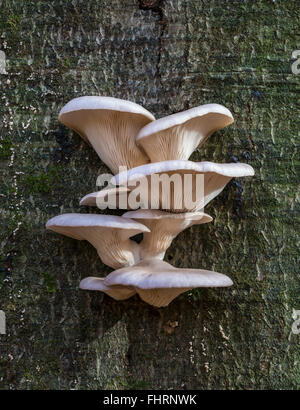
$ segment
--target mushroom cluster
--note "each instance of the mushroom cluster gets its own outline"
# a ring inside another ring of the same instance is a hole
[[[163,260],[166,251],[175,237],[183,230],[193,225],[211,222],[212,218],[204,212],[204,207],[223,190],[227,183],[233,178],[255,175],[251,165],[238,163],[218,164],[211,162],[193,162],[188,159],[194,151],[202,146],[210,135],[215,131],[225,127],[233,122],[233,117],[228,109],[218,104],[207,104],[156,120],[151,113],[139,105],[132,102],[109,97],[86,96],[73,99],[62,108],[58,117],[62,123],[76,132],[93,147],[102,161],[110,168],[114,175],[111,179],[112,186],[87,195],[79,201],[81,205],[115,208],[128,210],[122,216],[95,214],[71,213],[57,216],[47,221],[46,228],[78,240],[87,240],[95,247],[102,262],[114,269],[106,278],[86,277],[80,283],[81,289],[102,291],[116,300],[125,300],[137,293],[143,301],[157,307],[166,306],[180,294],[196,287],[223,287],[232,285],[231,279],[224,274],[200,269],[175,268]],[[167,204],[164,200],[165,194],[160,185],[154,190],[154,176],[159,179],[179,177],[179,194],[171,183]],[[134,190],[140,183],[141,176],[147,182],[139,189],[140,203],[131,201],[130,195],[134,194]],[[138,243],[131,238],[138,234],[143,234],[143,239]],[[194,192],[199,188],[202,194],[191,201]],[[192,188],[189,192],[186,188],[187,184]],[[120,173],[120,167],[127,167]]]

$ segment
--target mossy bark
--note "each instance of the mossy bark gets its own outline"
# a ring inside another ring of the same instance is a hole
[[[292,333],[293,309],[300,309],[300,286],[297,271],[297,173],[296,90],[299,79],[291,70],[291,53],[296,48],[297,2],[278,0],[241,1],[195,0],[108,0],[40,1],[2,0],[0,4],[0,49],[6,53],[6,74],[0,74],[1,92],[1,269],[0,309],[6,313],[7,333],[0,336],[0,387],[14,389],[106,389],[110,388],[231,389],[296,389],[300,383],[299,335]],[[79,199],[96,188],[96,177],[107,169],[90,147],[67,128],[59,132],[58,111],[67,101],[80,95],[107,95],[138,102],[159,117],[205,103],[214,102],[227,106],[236,118],[233,125],[215,134],[191,159],[198,160],[250,162],[256,172],[256,177],[233,181],[205,210],[215,218],[213,223],[192,227],[179,235],[166,254],[166,260],[178,267],[205,268],[228,274],[234,281],[234,287],[223,289],[202,289],[181,295],[165,309],[157,309],[143,303],[137,296],[125,302],[116,302],[107,296],[78,290],[79,280],[87,275],[103,276],[110,272],[90,245],[45,231],[45,221],[58,213],[92,211],[78,206]]]

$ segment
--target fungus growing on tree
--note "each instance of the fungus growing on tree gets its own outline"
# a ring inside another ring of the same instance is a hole
[[[129,238],[139,233],[150,231],[147,227],[135,221],[117,216],[109,215],[69,213],[57,216],[49,220],[46,225],[47,229],[51,230],[78,240],[86,240],[92,244],[96,249],[101,260],[107,265],[115,269],[120,267],[133,265],[140,260],[140,252],[139,245]]]
[[[242,163],[237,163],[219,164],[211,162],[196,162],[179,160],[166,161],[146,164],[120,173],[114,176],[111,181],[111,184],[125,186],[132,190],[139,184],[142,198],[147,198],[146,208],[162,209],[174,212],[193,212],[201,209],[220,193],[232,178],[250,176],[254,175],[254,170],[250,165]],[[203,178],[197,177],[202,175]],[[144,180],[143,184],[139,183]]]
[[[231,179],[255,175],[251,165],[239,163],[219,164],[211,162],[193,162],[188,160],[193,151],[201,146],[212,133],[232,123],[233,118],[229,110],[218,104],[208,104],[156,120],[151,113],[134,103],[109,97],[94,97],[78,97],[62,107],[59,117],[60,121],[78,133],[92,145],[104,163],[109,166],[115,175],[110,181],[115,187],[91,193],[81,199],[80,205],[97,206],[101,209],[105,208],[134,210],[119,216],[92,214],[64,214],[50,219],[47,223],[46,228],[79,240],[87,240],[94,246],[103,262],[114,269],[106,278],[86,277],[80,283],[80,289],[101,291],[117,300],[125,300],[138,293],[142,300],[156,307],[166,306],[180,294],[194,288],[228,286],[232,285],[231,279],[223,274],[207,270],[198,269],[176,268],[162,260],[173,239],[183,230],[191,226],[210,222],[212,218],[204,212],[204,207],[221,192]],[[138,243],[131,239],[135,234],[143,234],[143,239]],[[128,169],[119,172],[124,165]]]
[[[233,118],[231,112],[223,106],[218,104],[207,104],[167,116],[156,120],[148,124],[139,131],[136,141],[138,146],[142,147],[152,162],[158,162],[170,160],[188,160],[195,149],[200,148],[211,134],[216,131],[227,126],[233,122]]]
[[[114,271],[107,276],[104,281],[105,285],[111,286],[116,285],[133,287],[142,300],[154,306],[159,307],[167,306],[174,298],[183,293],[194,288],[205,287],[227,287],[233,284],[232,280],[226,275],[211,271],[199,269],[192,269],[176,268],[164,261],[156,259],[139,261],[135,266],[122,268]]]
[[[151,113],[138,104],[128,101],[110,97],[86,96],[73,99],[66,104],[61,110],[59,114],[59,119],[62,123],[76,132],[85,140],[92,145],[95,150],[102,161],[111,169],[114,174],[119,172],[119,166],[126,166],[130,168],[149,162],[149,159],[144,152],[139,149],[135,142],[137,134],[141,128],[155,119]]]

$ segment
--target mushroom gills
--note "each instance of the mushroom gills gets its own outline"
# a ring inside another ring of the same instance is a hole
[[[214,132],[229,125],[234,121],[231,112],[224,106],[217,104],[207,104],[161,118],[149,123],[140,130],[137,136],[137,144],[142,147],[149,157],[152,162],[157,162],[171,160],[188,160],[194,150],[201,147],[210,135]]]
[[[78,240],[87,240],[95,247],[101,260],[107,265],[115,269],[126,266],[132,266],[140,260],[140,249],[139,245],[129,238],[139,233],[150,231],[147,227],[133,220],[111,215],[87,214],[75,214],[62,214],[51,219],[46,223],[46,228]]]
[[[142,260],[134,266],[118,269],[111,273],[105,278],[104,282],[106,286],[119,285],[133,287],[144,301],[154,306],[159,307],[166,306],[180,294],[194,288],[201,287],[225,287],[230,286],[234,283],[228,276],[216,272],[198,269],[184,269],[176,268],[164,261],[156,259],[150,260]]]
[[[149,228],[150,232],[143,232],[143,239],[140,244],[140,249],[141,259],[150,259],[154,258],[163,259],[166,251],[169,247],[176,236],[182,231],[196,224],[196,225],[207,223],[212,221],[212,219],[209,215],[200,212],[182,213],[170,213],[158,210],[142,210],[130,211],[123,214],[122,217],[127,218],[127,217],[143,223],[143,224]]]
[[[84,290],[94,290],[103,292],[117,301],[124,300],[128,299],[133,296],[136,292],[134,288],[126,286],[118,285],[107,286],[104,282],[104,278],[92,277],[88,277],[81,280],[79,287]]]
[[[141,200],[141,208],[152,209],[160,209],[175,213],[194,212],[202,209],[224,189],[227,184],[232,178],[250,176],[254,175],[254,170],[250,165],[242,163],[237,163],[219,164],[211,162],[196,162],[179,160],[181,161],[167,161],[147,164],[121,173],[114,176],[110,182],[114,185],[118,185],[125,186],[131,190],[139,192]]]
[[[144,164],[149,162],[149,158],[135,143],[136,136],[141,128],[155,119],[151,113],[139,105],[132,102],[111,97],[89,96],[83,96],[70,101],[60,110],[59,119],[62,123],[76,132],[93,147],[102,161],[111,169],[113,173],[118,173],[120,165],[130,168]]]

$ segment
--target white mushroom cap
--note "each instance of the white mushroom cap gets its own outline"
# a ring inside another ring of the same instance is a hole
[[[149,228],[150,232],[145,232],[143,235],[143,239],[140,244],[140,249],[141,259],[149,259],[156,258],[163,259],[166,251],[171,244],[173,239],[183,230],[195,224],[202,224],[211,222],[213,218],[206,214],[201,212],[183,213],[170,213],[158,210],[141,210],[127,212],[121,216],[139,221],[141,220],[143,224]]]
[[[135,184],[143,177],[147,177],[147,184],[141,184],[146,187],[144,192],[140,195],[148,199],[148,208],[155,208],[150,201],[151,196],[158,197],[159,209],[171,210],[173,212],[187,212],[196,211],[202,208],[222,191],[231,178],[238,177],[250,176],[254,175],[254,170],[250,165],[242,163],[237,163],[219,164],[211,162],[196,162],[179,160],[177,161],[166,161],[147,164],[120,173],[112,178],[111,183],[115,185],[125,185],[131,190],[135,189]],[[178,175],[181,186],[181,192],[174,192],[174,185],[170,184],[170,189],[167,193],[170,197],[170,204],[169,208],[163,206],[164,199],[161,193],[151,192],[154,188],[153,179],[153,175],[160,176],[167,173],[171,177]],[[199,186],[197,186],[197,178],[198,174],[203,174],[204,178],[204,183],[200,185],[203,189],[203,194],[200,198],[196,198],[193,205],[190,200]],[[191,176],[191,183],[189,187],[184,185],[186,176]],[[188,199],[185,188],[189,188],[190,191]]]
[[[70,213],[57,216],[49,220],[46,225],[46,228],[78,240],[88,240],[96,249],[99,256],[105,264],[115,269],[124,266],[134,265],[139,259],[139,245],[129,238],[139,233],[150,231],[147,227],[135,221],[117,216],[107,215]]]
[[[135,141],[138,131],[144,126],[155,119],[153,115],[141,106],[132,102],[111,97],[86,96],[73,99],[62,108],[59,114],[59,120],[65,125],[78,133],[80,136],[91,144],[101,159],[114,173],[118,172],[120,166],[126,166],[130,168],[149,162],[148,157],[136,146]]]
[[[166,306],[176,297],[180,294],[193,288],[202,287],[224,287],[231,286],[233,283],[230,278],[225,275],[212,271],[196,269],[182,269],[176,268],[166,262],[156,259],[138,262],[135,266],[119,269],[109,274],[104,280],[105,284],[110,286],[115,285],[132,286],[143,300],[151,305],[159,307]]]
[[[104,278],[92,277],[88,277],[81,280],[79,287],[84,290],[92,290],[101,291],[105,293],[116,300],[124,300],[129,298],[133,296],[136,292],[134,288],[126,286],[119,285],[107,286],[104,282]]]
[[[128,193],[130,192],[129,188],[125,187],[118,187],[116,188],[104,189],[99,191],[88,194],[80,200],[80,205],[92,206],[96,206],[101,209],[136,209],[137,207],[132,208],[128,201]]]
[[[137,145],[142,147],[152,162],[156,162],[170,160],[187,160],[196,148],[201,147],[209,136],[214,132],[225,127],[233,122],[233,117],[230,111],[222,105],[216,104],[206,104],[156,120],[144,126],[139,132],[136,139]]]

